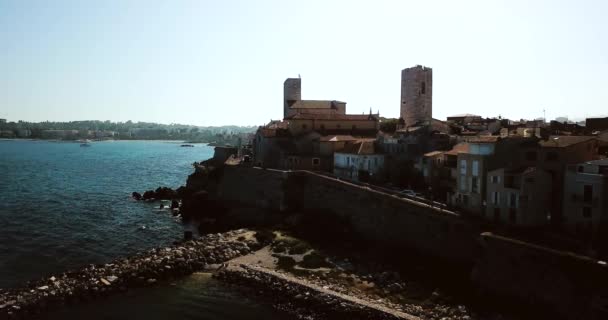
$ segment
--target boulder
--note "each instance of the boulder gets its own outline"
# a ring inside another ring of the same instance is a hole
[[[133,198],[138,201],[142,199],[142,195],[141,194],[137,192],[133,192],[132,194],[132,198]]]

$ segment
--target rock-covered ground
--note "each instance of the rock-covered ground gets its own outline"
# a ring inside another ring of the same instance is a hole
[[[199,270],[220,268],[223,262],[259,249],[261,245],[253,236],[254,232],[243,230],[238,230],[220,234],[212,234],[164,248],[158,248],[130,257],[116,260],[104,265],[92,265],[76,270],[49,276],[39,280],[30,282],[21,288],[6,290],[0,289],[0,319],[20,319],[39,314],[43,314],[49,309],[89,300],[117,292],[125,291],[130,288],[148,286],[153,285],[158,282],[185,275]]]
[[[293,308],[299,314],[306,310],[315,310],[311,305],[319,305],[321,315],[327,312],[327,303],[322,303],[312,298],[290,299],[297,296],[302,297],[301,291],[313,292],[309,289],[302,289],[296,285],[286,286],[274,277],[264,275],[265,271],[274,272],[298,282],[302,281],[318,288],[364,301],[378,307],[419,317],[423,319],[452,320],[493,319],[507,319],[500,315],[494,314],[481,316],[462,303],[430,284],[426,283],[416,274],[406,275],[371,261],[366,264],[324,253],[322,249],[302,240],[281,232],[274,232],[274,237],[266,236],[269,245],[249,255],[239,257],[230,261],[227,268],[218,273],[219,277],[235,283],[240,283],[257,288],[265,288],[266,293],[276,298],[273,302],[285,309]],[[330,317],[317,315],[317,318],[325,319]],[[330,307],[338,305],[330,303]]]

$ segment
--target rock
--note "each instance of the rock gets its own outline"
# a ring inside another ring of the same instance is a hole
[[[133,198],[138,201],[142,199],[142,195],[141,194],[137,192],[133,192],[132,194],[132,198]]]
[[[108,281],[113,282],[117,280],[118,278],[118,277],[111,275],[112,276],[108,276],[107,279]]]
[[[50,289],[49,288],[49,287],[45,285],[45,286],[38,287],[37,289],[42,291]]]
[[[150,278],[149,280],[148,278],[146,282],[149,284],[153,284],[157,282],[157,280],[153,278]]]

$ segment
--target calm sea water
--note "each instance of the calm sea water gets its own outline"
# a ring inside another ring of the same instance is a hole
[[[181,237],[185,226],[166,211],[160,211],[157,204],[137,202],[130,198],[131,192],[152,189],[162,186],[176,188],[184,184],[192,170],[191,163],[212,157],[213,148],[200,144],[193,148],[181,148],[178,142],[134,141],[94,142],[91,147],[85,148],[76,143],[40,141],[0,141],[0,287],[11,287],[26,281],[92,263],[105,263],[113,259],[157,246],[167,245]],[[167,299],[174,300],[174,304],[162,304],[151,309],[150,319],[165,319],[152,315],[170,314],[179,318],[188,318],[190,314],[180,308],[189,304],[200,305],[201,310],[195,309],[208,315],[202,319],[243,319],[253,309],[259,308],[261,314],[270,315],[265,308],[232,296],[233,292],[216,281],[191,278],[180,286],[165,290],[155,290],[140,296],[131,304],[136,311],[140,305],[159,303]],[[92,304],[86,307],[125,312],[120,300],[112,300],[116,308]],[[105,319],[123,319],[119,316],[106,315]],[[240,309],[249,311],[241,314]]]

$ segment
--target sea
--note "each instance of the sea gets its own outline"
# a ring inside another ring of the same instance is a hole
[[[184,224],[156,203],[139,202],[132,199],[130,194],[165,186],[175,188],[185,184],[188,175],[193,172],[192,163],[213,157],[213,148],[203,144],[196,144],[192,147],[181,147],[179,141],[108,141],[92,142],[88,148],[73,142],[11,140],[0,140],[0,288],[17,287],[25,282],[91,264],[106,263],[115,259],[159,246],[166,246],[182,238],[184,230],[192,230],[193,226]],[[196,274],[171,284],[141,290],[49,314],[48,319],[82,319],[84,314],[89,319],[130,319],[143,317],[147,319],[291,319],[286,315],[245,295],[242,291],[213,279],[207,274]]]

